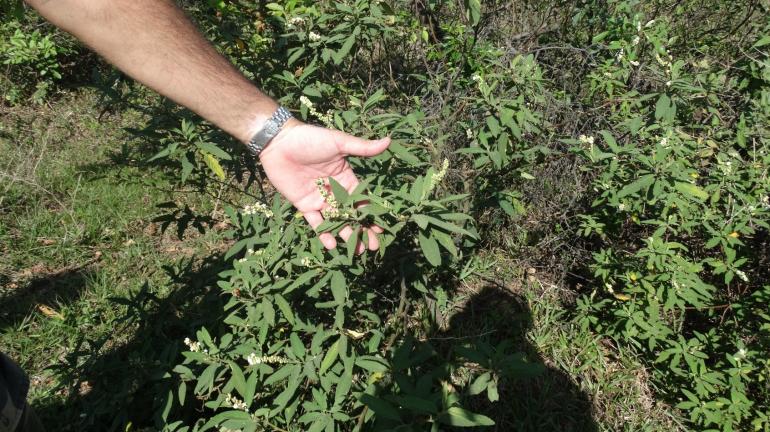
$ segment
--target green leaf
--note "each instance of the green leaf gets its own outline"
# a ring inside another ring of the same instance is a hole
[[[460,407],[455,406],[438,415],[438,420],[441,422],[452,426],[461,427],[492,426],[496,423],[490,418],[480,414],[473,413]]]
[[[432,266],[437,267],[441,265],[441,257],[437,242],[433,237],[429,237],[425,235],[423,231],[420,231],[418,235],[418,240],[423,253],[428,261]]]
[[[388,151],[411,166],[417,166],[421,164],[421,160],[400,144],[395,142],[391,142],[390,146],[388,147]]]
[[[616,198],[621,198],[638,192],[642,189],[648,187],[656,180],[653,174],[648,174],[641,177],[632,183],[628,184],[619,191]]]
[[[339,349],[340,341],[342,338],[341,336],[338,340],[333,343],[327,352],[322,361],[319,370],[319,374],[323,374],[330,368],[337,358],[339,354]]]
[[[348,200],[349,194],[345,187],[340,184],[337,180],[332,177],[328,178],[330,185],[331,189],[335,199],[337,200],[340,205],[345,204]]]
[[[499,396],[497,382],[493,380],[489,384],[487,388],[487,396],[489,401],[492,402],[496,402],[499,400]]]
[[[314,269],[306,272],[302,274],[290,285],[284,290],[284,294],[286,294],[305,284],[311,280],[320,273],[320,269]]]
[[[292,353],[297,357],[301,359],[305,357],[306,350],[304,345],[297,334],[297,333],[293,332],[290,336],[290,341]]]
[[[473,383],[468,387],[468,391],[470,395],[475,395],[479,394],[485,390],[486,390],[488,384],[491,378],[491,373],[487,372],[475,379]]]
[[[705,191],[696,185],[690,183],[684,182],[676,182],[675,185],[676,190],[686,195],[696,198],[700,200],[705,200],[710,196]]]
[[[347,298],[347,286],[345,278],[341,271],[333,271],[331,278],[331,289],[334,299],[336,303],[341,304],[345,302]]]
[[[765,35],[755,43],[752,47],[753,48],[759,48],[766,45],[770,44],[770,35]]]
[[[313,86],[308,86],[303,89],[303,93],[307,95],[312,97],[321,98],[323,97],[321,93],[318,89]]]
[[[384,360],[377,357],[371,356],[363,356],[356,358],[355,363],[358,366],[367,371],[376,373],[381,372],[379,373],[385,372],[389,369],[388,365]]]
[[[305,51],[305,47],[299,47],[294,49],[292,53],[290,55],[287,61],[287,65],[290,66],[295,62],[303,55]]]
[[[442,228],[448,231],[467,236],[473,238],[477,238],[477,236],[465,229],[459,226],[439,219],[435,217],[422,215],[414,215],[413,217],[416,222],[420,218],[424,218],[426,222],[437,227]],[[451,214],[440,215],[447,218],[453,216]]]
[[[437,230],[431,230],[432,237],[436,239],[440,245],[456,258],[458,254],[457,248],[453,240],[450,235],[441,231]]]
[[[293,326],[295,321],[295,318],[291,307],[287,301],[283,296],[279,294],[274,294],[274,300],[276,304],[277,304],[283,315],[286,320]]]
[[[203,152],[204,161],[207,165],[212,171],[221,181],[225,181],[225,175],[224,171],[219,162],[213,155],[207,152]]]
[[[151,162],[160,158],[167,157],[173,150],[171,145],[170,145],[153,156],[151,158],[147,159],[147,162]]]
[[[599,132],[602,136],[603,137],[605,142],[608,146],[613,152],[614,153],[618,153],[619,151],[616,140],[615,139],[609,131],[603,130]]]
[[[314,421],[308,429],[307,432],[319,432],[323,431],[331,420],[328,416],[324,416]]]
[[[332,54],[332,58],[335,64],[339,65],[349,53],[355,43],[358,32],[354,32],[349,35],[343,44],[340,49]]]
[[[232,160],[232,156],[214,144],[213,143],[200,141],[196,144],[198,148],[203,151],[211,154],[217,158],[223,160]]]
[[[297,372],[300,366],[293,364],[289,364],[282,367],[277,371],[268,377],[263,383],[265,386],[269,386],[278,382],[282,381],[287,378],[291,375]]]
[[[369,394],[362,394],[359,401],[369,407],[377,416],[388,419],[399,421],[401,420],[398,410],[385,400]]]
[[[289,379],[287,386],[284,391],[279,394],[273,401],[275,406],[277,406],[271,411],[276,413],[281,411],[288,403],[294,395],[301,382],[300,375],[296,373]],[[294,369],[299,371],[299,368]]]
[[[207,392],[211,390],[213,386],[215,375],[218,369],[219,365],[215,363],[216,364],[210,364],[198,378],[197,384],[194,390],[195,393],[202,393]]]
[[[472,25],[472,26],[476,26],[480,22],[481,14],[481,4],[480,0],[466,0],[466,6],[468,13],[468,17]]]
[[[346,242],[346,249],[348,261],[352,263],[352,260],[355,255],[357,246],[359,242],[359,238],[362,233],[358,230],[354,230]]]
[[[592,44],[597,44],[605,39],[610,33],[610,31],[605,31],[595,35],[592,40]]]
[[[436,404],[432,401],[415,396],[409,395],[405,395],[403,396],[396,396],[395,399],[401,406],[412,411],[423,412],[431,414],[437,414],[437,409]]]
[[[235,389],[241,396],[241,397],[245,397],[247,388],[246,384],[246,380],[244,375],[240,367],[234,362],[230,361],[229,363],[232,373],[232,377],[231,379]]]
[[[670,122],[674,119],[676,112],[676,106],[667,94],[661,94],[656,104],[655,111],[655,116],[656,120],[662,120]]]

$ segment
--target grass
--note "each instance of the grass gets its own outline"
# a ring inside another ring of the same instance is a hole
[[[174,192],[174,180],[160,170],[143,167],[126,129],[140,127],[148,118],[127,108],[102,117],[96,92],[76,89],[45,106],[5,108],[0,127],[0,177],[0,347],[26,369],[32,378],[31,402],[51,429],[66,431],[149,430],[168,390],[162,376],[177,362],[182,339],[202,324],[215,325],[222,308],[214,277],[225,265],[220,256],[227,245],[216,229],[200,234],[190,232],[180,240],[173,228],[163,233],[153,219],[164,211],[155,205],[173,199],[205,212],[214,208],[213,197]],[[510,259],[511,250],[484,253],[445,311],[446,342],[495,332],[514,337],[520,350],[546,366],[543,374],[534,379],[510,381],[501,390],[501,402],[487,407],[498,421],[497,430],[538,431],[652,431],[681,429],[675,411],[653,399],[645,372],[631,356],[575,324],[570,317],[570,293],[548,282],[548,275],[527,272]]]
[[[212,279],[204,277],[207,263],[215,262],[224,244],[216,230],[178,240],[171,231],[162,234],[152,219],[159,214],[158,203],[172,199],[188,199],[191,205],[206,206],[200,197],[173,195],[171,180],[158,171],[143,169],[129,156],[120,153],[131,137],[123,128],[144,121],[138,114],[128,111],[100,120],[95,91],[79,91],[65,95],[47,107],[17,107],[4,112],[0,138],[2,189],[0,203],[0,347],[28,371],[32,381],[31,402],[51,424],[65,425],[63,430],[104,430],[105,422],[146,422],[153,410],[151,405],[142,412],[126,412],[135,396],[153,403],[147,387],[160,371],[156,349],[170,346],[196,324],[191,310],[179,311],[204,300]],[[189,277],[204,282],[191,287]]]
[[[486,413],[495,420],[499,431],[669,431],[684,430],[676,411],[654,399],[645,371],[629,353],[619,351],[607,341],[578,325],[571,317],[571,298],[575,294],[548,281],[548,275],[538,273],[532,269],[522,269],[502,251],[481,253],[475,273],[463,282],[446,313],[451,335],[456,340],[488,339],[493,344],[506,339],[516,341],[516,349],[526,354],[529,359],[544,364],[545,370],[535,378],[512,380],[501,386],[500,403],[488,405],[483,397],[478,401],[477,410]]]

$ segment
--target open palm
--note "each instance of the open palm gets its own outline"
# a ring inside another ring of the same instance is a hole
[[[372,141],[357,138],[343,132],[302,123],[293,118],[260,155],[260,160],[269,179],[276,189],[300,211],[311,227],[316,228],[324,221],[321,211],[327,206],[316,185],[317,179],[332,177],[349,191],[355,189],[359,181],[346,159],[347,156],[371,157],[381,153],[391,144],[389,138]],[[369,249],[376,250],[379,246],[375,233],[382,231],[378,226],[368,227]],[[336,239],[329,233],[320,233],[319,238],[325,247],[331,249],[336,247]],[[353,230],[347,225],[338,233],[342,239],[347,241]],[[363,253],[364,245],[359,242],[356,252]]]

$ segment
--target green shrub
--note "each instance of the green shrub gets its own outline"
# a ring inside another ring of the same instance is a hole
[[[689,1],[649,19],[656,6],[623,1],[564,7],[561,27],[538,34],[529,53],[503,48],[505,39],[489,29],[510,31],[510,21],[498,22],[476,2],[434,5],[417,18],[406,5],[360,1],[325,5],[302,2],[271,3],[258,12],[235,4],[219,4],[216,15],[198,11],[204,29],[231,28],[210,33],[238,65],[296,107],[303,117],[367,137],[390,132],[395,139],[389,155],[355,165],[367,176],[369,207],[357,209],[350,204],[365,198],[334,191],[343,219],[324,225],[323,230],[375,221],[387,231],[379,256],[355,260],[350,242],[346,252],[324,253],[307,228],[277,199],[249,208],[248,214],[228,209],[235,245],[230,254],[240,257],[219,284],[231,297],[226,328],[213,335],[201,329],[176,374],[183,384],[174,392],[177,403],[189,399],[190,390],[208,409],[198,423],[173,422],[169,430],[308,428],[312,430],[386,429],[490,422],[461,409],[462,396],[485,392],[494,401],[498,379],[538,369],[504,346],[459,348],[448,362],[436,361],[429,346],[413,341],[423,330],[405,328],[403,309],[424,310],[429,302],[446,298],[447,262],[461,269],[481,245],[522,242],[546,255],[547,236],[581,235],[591,255],[592,292],[578,299],[578,321],[642,355],[662,396],[687,414],[695,428],[768,430],[768,336],[766,248],[768,205],[768,28],[747,17],[740,47],[728,48],[726,30],[702,33],[696,42],[685,37],[707,23],[687,21],[707,13],[727,23],[739,12],[721,3],[700,11]],[[240,159],[206,148],[185,123],[160,156],[181,155],[184,176],[206,166],[221,178],[223,171],[238,171]],[[553,228],[526,221],[540,233],[512,241],[500,233],[529,217],[532,201],[559,200],[580,224],[572,230],[564,219]],[[550,167],[571,157],[590,187],[568,202],[557,186],[568,182]],[[485,365],[484,372],[461,387],[445,385],[466,360]],[[378,293],[407,300],[400,307],[383,307],[370,286],[379,286]],[[269,68],[250,69],[251,55],[268,55]],[[258,16],[254,24],[245,25],[243,16]],[[422,174],[428,160],[438,167]],[[443,185],[432,184],[438,170]]]
[[[498,384],[504,380],[535,375],[543,366],[530,362],[508,342],[493,345],[481,340],[455,346],[445,359],[425,337],[436,324],[411,325],[407,311],[428,311],[432,304],[445,302],[453,280],[472,254],[479,237],[467,211],[471,198],[462,189],[483,190],[475,199],[514,212],[515,192],[501,192],[486,183],[467,183],[453,176],[449,159],[484,171],[521,178],[529,175],[520,169],[524,135],[536,132],[539,119],[526,107],[525,96],[507,97],[494,91],[519,85],[532,95],[538,94],[535,84],[526,84],[524,77],[538,71],[532,58],[518,57],[510,64],[497,64],[490,53],[459,84],[475,117],[447,131],[426,121],[418,100],[411,100],[384,86],[372,89],[357,72],[369,62],[389,61],[382,48],[409,34],[424,44],[423,29],[402,11],[393,11],[383,3],[360,1],[353,4],[267,4],[275,32],[263,31],[264,40],[276,40],[286,54],[279,72],[265,79],[265,87],[279,86],[287,104],[299,99],[301,116],[360,135],[390,134],[394,140],[388,154],[370,160],[352,162],[367,179],[350,193],[331,180],[330,191],[319,185],[333,209],[319,230],[336,233],[347,223],[355,228],[372,222],[384,228],[378,255],[355,257],[356,234],[340,251],[325,251],[311,229],[279,198],[226,210],[234,244],[227,256],[235,258],[232,269],[221,274],[220,288],[230,297],[224,329],[201,329],[194,338],[185,341],[190,349],[174,371],[180,386],[169,393],[165,406],[166,430],[363,430],[438,430],[444,425],[463,427],[495,424],[491,418],[463,409],[463,400],[484,392],[490,401],[498,401]],[[180,161],[184,182],[200,174],[204,177],[223,170],[206,161],[207,153],[219,160],[238,161],[214,150],[205,125],[195,126],[185,120],[180,129],[159,129],[169,139],[157,157]],[[189,422],[174,419],[174,407],[202,404],[205,413]],[[452,155],[451,136],[458,134],[472,144],[471,157]],[[223,7],[217,19],[238,21],[235,8]],[[231,39],[249,41],[248,30]],[[519,65],[523,70],[513,75],[505,74]],[[433,149],[412,146],[421,141]],[[393,105],[409,111],[400,115]],[[340,79],[342,70],[351,71]]]
[[[16,18],[0,24],[0,63],[6,65],[8,73],[0,78],[0,84],[3,88],[4,98],[7,103],[17,104],[29,97],[35,103],[42,103],[56,82],[62,78],[62,58],[75,52],[72,42],[63,40],[58,34],[49,27],[40,28],[39,18],[33,16],[27,17],[20,2],[4,0],[0,6],[0,11]]]
[[[596,54],[603,57],[589,77],[592,92],[588,105],[606,98],[615,105],[603,130],[566,141],[584,161],[584,169],[592,174],[591,210],[581,216],[581,234],[595,240],[592,269],[599,286],[579,303],[585,323],[644,354],[662,391],[699,426],[719,430],[768,430],[768,397],[770,321],[766,239],[770,214],[768,171],[770,164],[767,100],[770,96],[767,28],[752,31],[736,65],[728,69],[711,56],[682,51],[666,17],[648,20],[633,8],[624,9],[620,3],[606,29],[592,38],[608,46]]]
[[[306,119],[362,136],[393,136],[389,153],[367,161],[350,161],[366,181],[352,194],[334,184],[322,189],[337,209],[321,231],[376,223],[386,229],[377,255],[355,257],[352,240],[337,251],[324,251],[308,226],[266,188],[254,201],[225,208],[233,243],[219,285],[227,301],[227,320],[187,338],[188,351],[169,377],[174,387],[163,399],[161,418],[166,430],[419,430],[491,424],[492,419],[463,409],[471,397],[484,393],[490,402],[497,401],[500,382],[535,374],[541,368],[503,342],[474,341],[442,352],[425,339],[439,326],[431,317],[451,299],[453,282],[471,274],[481,249],[499,249],[541,269],[540,257],[548,257],[554,282],[568,283],[560,274],[576,274],[589,292],[577,292],[576,321],[638,355],[651,373],[657,396],[681,410],[694,430],[770,430],[770,328],[768,270],[770,68],[766,4],[615,1],[553,2],[388,2],[361,0],[331,3],[290,0],[257,5],[245,2],[186,2],[185,6],[211,40],[247,75]],[[261,184],[241,147],[190,114],[145,101],[152,118],[140,135],[181,182],[220,196],[224,186]],[[17,89],[6,93],[12,102],[40,82],[51,82],[61,75],[60,55],[68,53],[49,36],[13,21],[2,25],[2,55]],[[211,220],[186,207],[158,219],[166,225],[186,219],[202,231]]]

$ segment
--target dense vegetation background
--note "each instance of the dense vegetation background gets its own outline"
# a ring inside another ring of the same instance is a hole
[[[474,426],[501,431],[683,430],[770,431],[770,177],[770,21],[770,5],[763,1],[637,1],[495,2],[385,1],[308,2],[186,1],[183,5],[207,36],[247,75],[303,119],[363,136],[391,135],[395,142],[386,155],[354,163],[366,186],[350,192],[331,184],[327,230],[374,221],[387,230],[379,253],[355,257],[352,243],[326,253],[301,219],[274,193],[239,145],[200,119],[132,82],[15,1],[2,0],[0,31],[0,113],[0,348],[22,363],[33,378],[32,403],[52,430],[241,430],[245,431],[436,430]],[[365,193],[372,205],[355,209]]]

